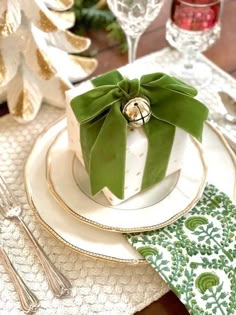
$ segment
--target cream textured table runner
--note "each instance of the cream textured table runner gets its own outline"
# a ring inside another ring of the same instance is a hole
[[[76,314],[125,315],[132,314],[148,305],[166,293],[169,289],[150,265],[139,265],[133,266],[92,259],[81,255],[71,250],[47,233],[40,225],[28,205],[24,188],[24,181],[23,174],[25,162],[35,140],[40,132],[53,121],[62,115],[63,111],[45,105],[32,123],[25,125],[19,125],[8,115],[0,119],[0,171],[3,175],[18,198],[22,206],[24,219],[44,250],[55,264],[70,280],[73,286],[71,297],[61,300],[54,297],[49,289],[41,267],[32,250],[31,246],[20,228],[10,221],[5,220],[2,225],[2,236],[4,243],[15,266],[24,279],[40,300],[40,308],[37,313],[43,315],[71,315]],[[209,62],[214,72],[214,79],[208,90],[200,92],[199,97],[206,102],[211,111],[224,112],[215,97],[214,91],[225,89],[229,91],[236,90],[235,80]],[[2,265],[0,263],[0,315],[10,314],[15,315],[23,314],[15,291]],[[176,52],[168,49],[159,52],[138,60],[135,66],[136,71],[142,72],[142,68],[146,71],[163,71],[168,72],[168,67],[177,57]]]

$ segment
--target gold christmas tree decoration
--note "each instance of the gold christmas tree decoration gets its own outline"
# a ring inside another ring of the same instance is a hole
[[[90,39],[75,35],[67,30],[74,25],[75,19],[73,12],[67,11],[73,4],[73,0],[1,0],[0,13],[0,101],[7,100],[10,113],[20,122],[27,122],[32,120],[36,115],[43,101],[58,107],[65,107],[65,91],[72,87],[72,82],[77,82],[85,78],[95,70],[97,63],[95,59],[77,56],[70,53],[79,53],[87,49],[90,44]]]

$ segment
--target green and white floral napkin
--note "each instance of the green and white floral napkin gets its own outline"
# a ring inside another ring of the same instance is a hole
[[[174,223],[162,229],[141,233],[125,234],[129,241],[147,260],[160,274],[170,287],[185,305],[191,314],[196,315],[227,315],[236,314],[236,207],[229,198],[229,197],[212,185],[207,185],[201,199],[195,207],[187,214]]]

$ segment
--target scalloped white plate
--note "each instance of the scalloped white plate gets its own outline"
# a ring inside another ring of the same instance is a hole
[[[46,167],[45,162],[47,151],[57,135],[65,126],[65,119],[51,125],[38,138],[27,161],[25,169],[25,182],[28,200],[36,215],[39,221],[45,228],[49,232],[66,245],[80,253],[94,257],[116,262],[131,263],[131,264],[140,263],[144,263],[145,261],[126,240],[121,233],[115,233],[101,230],[77,220],[69,213],[63,209],[53,197],[49,191],[46,180]],[[207,180],[229,195],[233,199],[235,195],[236,164],[234,155],[222,136],[213,128],[207,124],[204,133],[203,144],[205,157],[208,167],[208,171]]]
[[[187,143],[183,164],[181,171],[175,173],[167,177],[160,183],[145,192],[139,193],[131,198],[116,206],[110,206],[102,192],[94,197],[90,195],[90,188],[88,175],[81,163],[75,158],[73,153],[69,148],[67,130],[63,129],[58,135],[50,147],[47,156],[47,180],[50,190],[55,198],[62,207],[73,215],[79,220],[102,229],[114,232],[138,232],[157,229],[172,223],[191,209],[200,198],[206,182],[206,167],[201,148],[198,142],[191,138]]]

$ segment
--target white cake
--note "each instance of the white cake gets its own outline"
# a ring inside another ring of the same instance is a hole
[[[142,128],[136,128],[131,131],[128,128],[127,137],[126,156],[125,181],[124,200],[119,199],[115,196],[106,188],[103,189],[103,193],[112,205],[116,205],[136,194],[141,190],[142,179],[144,170],[148,146],[148,141]],[[77,157],[81,162],[84,165],[80,142],[80,126],[70,106],[70,101],[76,96],[89,90],[94,87],[91,82],[87,81],[72,89],[66,92],[67,104],[67,119],[68,129],[69,145],[72,151],[74,151]],[[180,129],[176,128],[175,136],[167,170],[166,177],[180,169],[182,164],[183,158],[188,137],[187,133]]]

